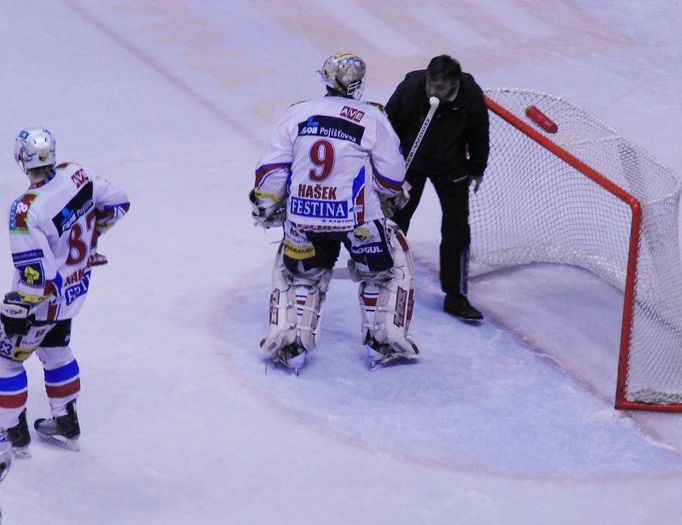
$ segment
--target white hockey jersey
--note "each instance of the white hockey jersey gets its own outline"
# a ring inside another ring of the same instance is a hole
[[[129,204],[126,194],[106,181],[98,178],[78,164],[66,163],[57,166],[52,176],[31,187],[11,204],[9,215],[10,243],[15,270],[12,289],[36,302],[42,297],[53,295],[53,299],[37,310],[36,315],[37,320],[55,321],[74,317],[80,309],[89,289],[91,278],[90,258],[96,251],[97,237],[127,213]]]
[[[258,194],[276,198],[287,198],[287,220],[306,230],[351,230],[357,225],[383,217],[378,194],[390,196],[400,192],[405,175],[405,162],[400,150],[399,140],[385,114],[376,106],[362,101],[336,96],[327,96],[292,105],[279,121],[258,163],[255,186]]]

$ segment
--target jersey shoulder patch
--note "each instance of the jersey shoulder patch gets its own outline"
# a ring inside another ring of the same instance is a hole
[[[38,193],[27,192],[12,203],[9,216],[9,228],[10,234],[26,234],[29,232],[28,221],[28,217],[29,211],[34,202],[38,197]]]

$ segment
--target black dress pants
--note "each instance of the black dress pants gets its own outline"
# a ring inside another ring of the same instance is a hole
[[[403,209],[398,211],[393,218],[403,232],[407,234],[412,217],[416,210],[422,195],[427,178],[431,180],[440,202],[442,213],[440,253],[440,281],[442,290],[447,294],[466,294],[467,288],[468,255],[470,242],[470,229],[468,221],[469,207],[469,179],[456,182],[457,176],[446,176],[430,177],[426,174],[410,170],[405,179],[412,185],[409,202]]]

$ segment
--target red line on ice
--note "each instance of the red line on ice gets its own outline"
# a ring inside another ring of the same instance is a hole
[[[230,117],[223,111],[207,98],[198,92],[192,87],[163,66],[148,54],[127,40],[113,29],[99,20],[77,3],[72,0],[61,0],[88,23],[157,73],[169,83],[174,86],[203,108],[223,122],[227,126],[236,130],[239,134],[252,140],[259,140],[246,127]]]

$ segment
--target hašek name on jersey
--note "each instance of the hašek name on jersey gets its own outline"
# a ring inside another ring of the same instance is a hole
[[[319,115],[309,117],[305,122],[298,123],[298,136],[319,136],[349,141],[358,145],[361,143],[365,128],[361,126],[338,117]]]
[[[69,288],[66,288],[65,293],[66,304],[69,305],[71,304],[80,297],[84,295],[88,292],[89,286],[90,281],[91,271],[86,271],[83,276],[82,280],[76,285]]]
[[[290,214],[297,215],[303,217],[323,218],[332,219],[343,219],[348,218],[348,203],[345,201],[321,201],[297,198],[298,197],[290,197]]]
[[[322,186],[318,184],[317,185],[299,184],[298,187],[298,197],[313,199],[330,200],[336,200],[336,195],[337,187],[333,186]]]
[[[52,220],[60,236],[72,226],[79,218],[83,216],[94,206],[93,195],[93,186],[92,182],[88,182],[76,195]]]

